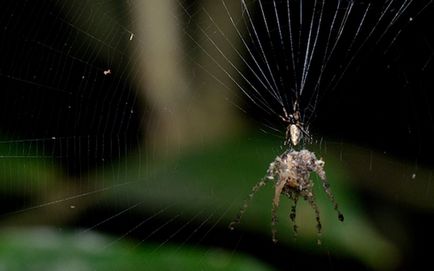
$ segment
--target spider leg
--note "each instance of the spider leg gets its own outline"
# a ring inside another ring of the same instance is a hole
[[[283,120],[288,121],[289,119],[289,114],[287,112],[285,107],[282,108],[284,113],[285,119]]]
[[[272,229],[271,228],[272,234],[272,239],[275,244],[277,242],[276,235],[276,226],[278,222],[277,214],[277,210],[279,206],[280,201],[280,197],[283,189],[286,183],[285,180],[281,180],[276,184],[275,189],[275,194],[272,205],[272,221],[271,225]]]
[[[288,189],[284,189],[283,193],[291,200],[293,201],[293,204],[290,211],[289,217],[292,223],[293,223],[294,237],[296,237],[298,233],[298,226],[297,226],[295,221],[296,217],[296,209],[299,197],[300,196],[296,193],[292,192]]]
[[[334,207],[334,208],[338,214],[338,218],[340,221],[344,221],[344,217],[342,213],[340,211],[338,205],[332,192],[330,188],[330,185],[328,181],[327,180],[325,172],[323,168],[320,164],[318,164],[315,169],[315,171],[318,175],[320,178],[322,182],[323,188],[331,202],[333,203]]]
[[[262,179],[257,183],[253,187],[250,194],[249,194],[247,199],[245,200],[236,217],[229,225],[229,229],[232,230],[234,230],[235,226],[239,224],[244,213],[248,207],[249,202],[251,201],[253,197],[260,189],[261,188],[266,185],[269,180],[270,182],[270,179],[266,177],[265,177]]]
[[[305,137],[309,140],[311,140],[312,139],[310,135],[306,129],[304,128],[302,124],[296,126],[299,128],[303,135]]]
[[[293,225],[294,235],[297,236],[298,232],[298,226],[296,224],[296,220],[295,222],[296,216],[296,210],[298,199],[298,195],[293,195],[292,197],[293,201],[293,205],[291,207],[290,215],[289,215],[291,222],[292,220]]]
[[[290,127],[292,126],[288,125],[286,129],[285,138],[284,145],[287,146],[285,145],[290,145],[291,141],[291,136]]]
[[[317,222],[316,228],[317,226],[318,240],[318,244],[321,244],[321,242],[319,238],[321,234],[322,226],[320,219],[320,214],[318,206],[316,203],[314,193],[313,195],[312,191],[306,191],[306,193],[304,193],[304,197],[308,202],[313,209],[315,213],[315,217]]]
[[[329,182],[325,179],[321,179],[323,183],[323,187],[330,200],[333,203],[334,207],[334,208],[338,214],[338,219],[342,222],[344,221],[344,217],[342,213],[340,211],[337,203],[332,192],[331,191]]]

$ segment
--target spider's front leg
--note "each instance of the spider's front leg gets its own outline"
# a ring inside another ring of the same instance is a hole
[[[277,214],[277,210],[279,206],[280,201],[280,197],[283,189],[286,184],[286,180],[282,179],[279,179],[278,183],[276,183],[275,190],[275,194],[272,205],[272,239],[275,244],[277,242],[276,235],[276,226],[278,222]]]
[[[241,220],[242,216],[248,207],[249,202],[250,202],[255,194],[273,178],[268,175],[267,176],[263,178],[253,187],[251,192],[248,196],[248,197],[244,202],[237,215],[235,219],[229,224],[229,228],[230,230],[234,230],[235,226],[239,224]]]

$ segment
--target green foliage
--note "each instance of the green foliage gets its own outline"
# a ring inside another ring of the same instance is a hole
[[[252,258],[215,249],[203,250],[186,246],[178,247],[168,245],[161,247],[157,245],[147,244],[136,247],[130,242],[125,241],[110,243],[111,240],[96,233],[74,234],[46,228],[34,228],[25,230],[3,230],[0,235],[0,269],[14,271],[22,270],[31,271],[42,271],[69,270],[73,271],[106,270],[138,271],[143,270],[208,270],[212,271],[225,270],[254,271],[271,270],[264,265]]]
[[[1,162],[1,168],[8,174],[2,174],[1,192],[23,196],[31,195],[30,199],[17,215],[4,215],[2,223],[11,227],[21,223],[26,215],[28,224],[41,223],[67,227],[69,222],[95,204],[103,205],[111,215],[139,203],[133,210],[136,216],[146,219],[146,215],[168,208],[158,216],[167,220],[177,216],[184,221],[192,221],[192,225],[204,222],[206,228],[226,229],[254,184],[263,177],[270,162],[283,151],[280,147],[280,141],[259,135],[250,135],[198,149],[180,152],[165,159],[153,152],[139,152],[126,158],[115,165],[108,165],[97,169],[83,180],[72,181],[55,168],[53,163],[45,163],[40,159],[21,160],[4,158]],[[390,269],[399,264],[401,250],[381,234],[372,224],[361,207],[361,203],[353,189],[352,172],[338,159],[339,153],[329,146],[328,151],[316,150],[316,156],[324,158],[327,177],[345,218],[344,224],[339,221],[331,203],[319,184],[315,188],[323,227],[322,246],[318,246],[313,210],[301,200],[297,212],[297,223],[299,227],[299,234],[295,243],[289,216],[290,202],[283,198],[279,213],[278,238],[280,243],[304,251],[333,254],[353,258],[376,269]],[[25,270],[33,270],[25,267],[27,261],[51,264],[64,261],[68,255],[99,268],[126,264],[122,270],[135,270],[152,262],[161,270],[170,270],[170,266],[164,267],[164,262],[169,258],[180,262],[180,266],[193,270],[208,265],[206,256],[212,251],[197,247],[182,246],[175,254],[169,240],[155,252],[153,245],[145,242],[131,251],[128,243],[123,240],[121,245],[113,245],[97,256],[73,249],[76,236],[69,234],[49,232],[59,245],[54,249],[36,249],[35,246],[45,246],[33,240],[42,232],[30,229],[22,234],[13,234],[3,231],[1,245],[3,259],[12,265],[14,255],[18,255],[26,261],[16,261],[16,266]],[[271,222],[271,203],[273,196],[273,186],[269,185],[256,194],[235,233],[227,230],[228,236],[244,231],[253,232],[271,240],[270,226]],[[222,262],[228,261],[227,270],[241,270],[247,265],[262,266],[234,253],[233,259],[224,252],[215,252]],[[354,155],[362,152],[346,146],[347,153]],[[43,218],[58,218],[63,216],[64,220],[56,220],[54,224]],[[89,242],[99,235],[89,235]],[[82,185],[80,190],[73,186]],[[83,235],[81,241],[87,243]],[[251,266],[247,270],[253,270]]]

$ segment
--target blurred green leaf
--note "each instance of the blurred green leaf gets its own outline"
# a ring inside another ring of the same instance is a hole
[[[133,271],[146,270],[230,270],[251,271],[272,270],[254,259],[217,249],[202,250],[198,248],[192,248],[187,246],[179,247],[167,245],[160,247],[147,244],[135,247],[133,243],[124,240],[113,243],[109,238],[89,231],[83,234],[65,232],[49,228],[34,228],[25,230],[4,230],[0,232],[0,270],[16,271],[20,270],[33,271],[53,271],[60,270],[64,271],[111,270]]]
[[[63,180],[64,176],[60,171],[53,163],[51,157],[34,151],[31,143],[27,144],[19,141],[15,142],[4,141],[8,144],[0,144],[0,192],[11,194],[33,193],[37,193],[58,182]]]

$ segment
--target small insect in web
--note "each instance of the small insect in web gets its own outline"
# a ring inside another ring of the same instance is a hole
[[[288,115],[284,108],[284,116],[281,117],[288,125],[286,132],[285,144],[290,146],[284,153],[276,157],[274,161],[270,163],[267,173],[253,188],[247,199],[245,201],[234,221],[228,226],[232,231],[236,225],[240,223],[242,216],[248,207],[248,204],[259,189],[266,185],[269,181],[274,181],[275,193],[272,203],[272,220],[271,224],[272,230],[272,238],[273,242],[277,242],[276,233],[276,226],[278,221],[277,212],[282,194],[286,196],[293,201],[289,217],[293,224],[294,235],[297,235],[297,226],[295,222],[297,203],[300,197],[307,201],[314,210],[317,224],[316,226],[318,234],[320,236],[322,228],[319,209],[316,203],[315,197],[313,190],[314,182],[309,178],[312,172],[316,173],[321,180],[323,188],[333,205],[338,214],[338,219],[341,221],[345,220],[343,214],[339,211],[338,206],[326,177],[324,166],[325,162],[321,159],[317,159],[314,153],[305,149],[298,151],[295,149],[304,136],[309,138],[308,131],[304,129],[300,116],[300,112],[298,108],[298,103],[296,102],[293,107],[293,113]],[[319,238],[317,243],[320,244]]]

